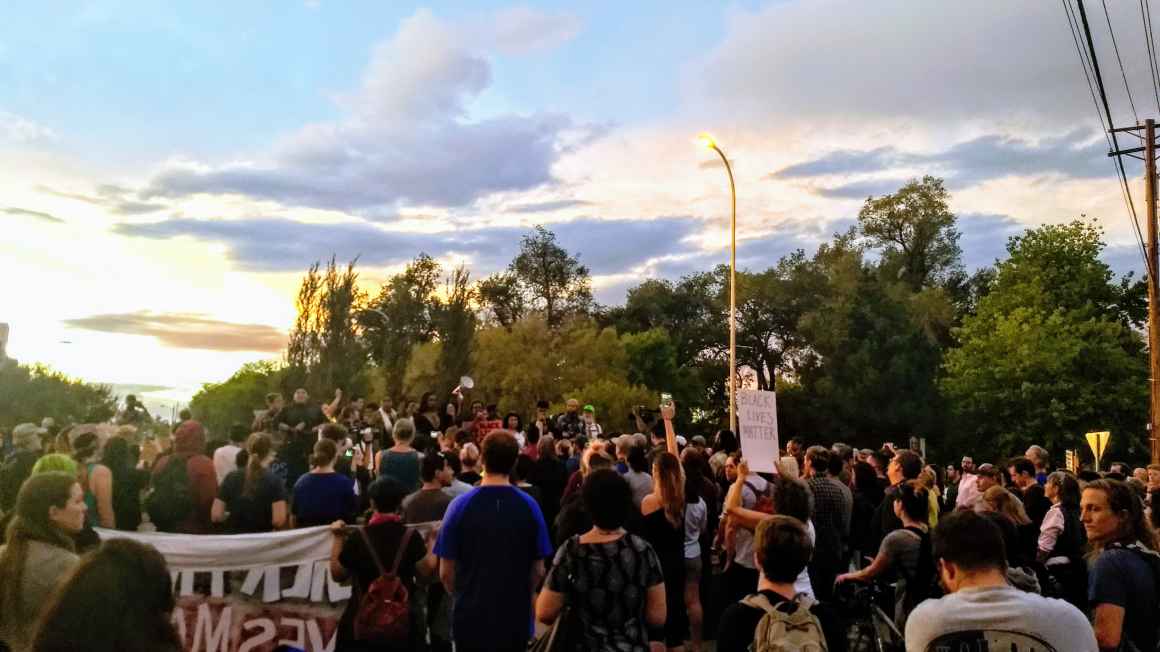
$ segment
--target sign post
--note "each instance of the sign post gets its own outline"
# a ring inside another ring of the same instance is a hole
[[[1092,451],[1095,458],[1095,469],[1098,473],[1100,469],[1100,461],[1110,439],[1110,432],[1105,431],[1101,432],[1090,432],[1086,434],[1086,439]]]
[[[776,393],[771,391],[739,389],[737,395],[739,429],[738,436],[742,453],[752,471],[771,473],[775,472],[775,463],[779,458],[779,445],[776,403]]]

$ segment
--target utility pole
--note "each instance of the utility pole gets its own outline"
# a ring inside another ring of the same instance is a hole
[[[1160,307],[1157,302],[1160,298],[1160,289],[1157,278],[1158,248],[1156,195],[1155,120],[1147,119],[1144,126],[1144,156],[1145,210],[1147,225],[1148,308],[1149,374],[1150,405],[1149,432],[1152,463],[1160,463],[1160,443],[1157,438],[1160,433]]]

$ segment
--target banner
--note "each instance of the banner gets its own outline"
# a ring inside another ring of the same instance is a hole
[[[187,652],[270,652],[281,644],[311,652],[335,652],[337,627],[352,589],[335,582],[328,571],[332,536],[327,526],[279,532],[235,535],[188,535],[97,530],[102,539],[129,538],[153,546],[167,559],[178,603],[172,619]]]
[[[738,415],[739,440],[743,456],[746,460],[751,471],[775,473],[774,463],[779,457],[779,446],[776,407],[776,393],[769,391],[740,389],[736,396]]]

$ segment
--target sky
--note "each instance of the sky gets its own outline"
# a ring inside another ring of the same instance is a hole
[[[649,277],[677,278],[728,261],[728,187],[723,165],[695,140],[702,131],[715,136],[737,175],[739,266],[761,270],[796,248],[808,251],[852,224],[862,203],[926,173],[945,178],[960,225],[965,264],[972,269],[1001,258],[1007,238],[1030,226],[1088,217],[1105,228],[1107,262],[1120,273],[1140,269],[1141,260],[1064,10],[1052,2],[915,3],[907,0],[581,3],[452,2],[448,3],[289,1],[248,3],[116,2],[15,3],[0,22],[0,269],[0,321],[11,325],[8,355],[94,381],[164,387],[158,394],[185,399],[202,383],[222,381],[246,361],[277,358],[294,315],[293,296],[302,272],[315,260],[358,258],[363,281],[370,290],[422,251],[480,278],[507,266],[523,233],[543,223],[590,268],[599,302],[622,303],[626,289]],[[1112,3],[1109,16],[1089,14],[1116,124],[1157,116],[1139,13],[1128,3]],[[1129,104],[1109,35],[1113,27],[1137,115]],[[1142,198],[1139,164],[1129,160],[1133,194]]]

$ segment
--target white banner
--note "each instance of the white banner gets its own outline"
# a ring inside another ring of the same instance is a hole
[[[737,393],[739,440],[743,456],[746,460],[751,471],[775,473],[775,463],[779,457],[779,446],[776,403],[776,393],[769,391],[740,389]]]
[[[166,558],[173,581],[178,605],[172,616],[186,652],[269,652],[281,644],[310,652],[335,652],[337,624],[352,589],[335,581],[328,570],[332,536],[327,526],[279,532],[236,535],[192,535],[96,530],[103,540],[126,537],[153,546]]]

